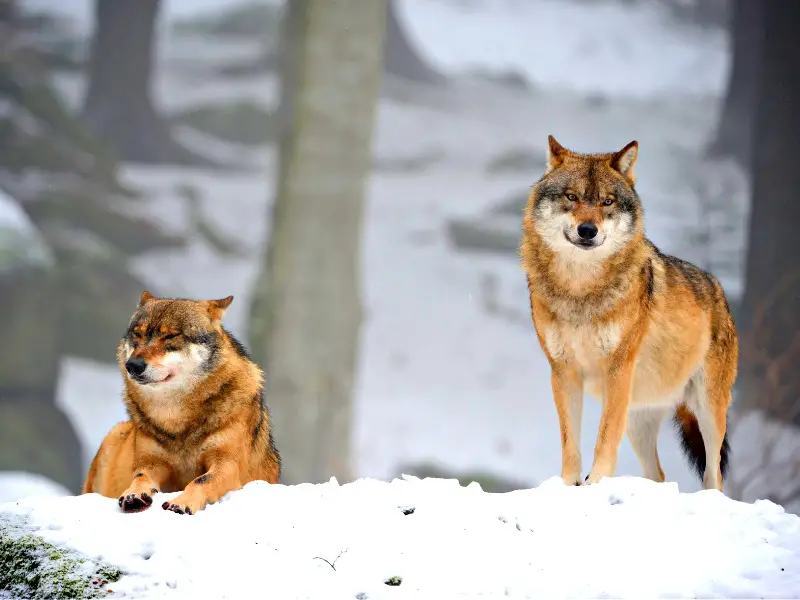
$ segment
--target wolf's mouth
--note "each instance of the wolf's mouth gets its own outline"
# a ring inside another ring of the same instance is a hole
[[[564,232],[565,239],[575,246],[584,250],[590,250],[594,248],[598,247],[602,244],[596,241],[596,238],[589,240],[580,240],[582,239],[575,240],[571,239],[567,233],[568,232]]]
[[[170,381],[175,378],[176,374],[175,372],[169,372],[166,377],[158,380],[154,380],[149,378],[138,376],[132,376],[132,378],[137,384],[142,385],[156,385],[166,383]]]

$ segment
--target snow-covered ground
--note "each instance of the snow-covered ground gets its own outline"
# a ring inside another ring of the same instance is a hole
[[[328,484],[287,486],[254,482],[191,517],[161,510],[159,504],[177,494],[157,494],[153,507],[139,514],[122,514],[115,500],[93,494],[74,498],[33,498],[0,506],[0,525],[16,515],[27,517],[27,528],[55,546],[75,549],[93,560],[121,568],[123,577],[106,585],[107,597],[172,598],[389,599],[476,598],[633,598],[800,598],[800,518],[770,502],[740,503],[713,491],[684,494],[673,484],[658,484],[638,478],[607,479],[591,487],[566,487],[557,479],[546,480],[536,489],[500,494],[485,494],[476,483],[464,489],[454,480],[411,479],[386,482],[363,480],[340,486],[334,480]]]
[[[2,471],[0,475],[0,503],[12,502],[21,498],[36,496],[43,496],[58,497],[70,495],[69,490],[42,475],[18,471]]]
[[[456,253],[446,235],[445,223],[451,217],[476,216],[509,193],[529,187],[540,172],[487,173],[486,165],[501,154],[518,149],[544,154],[547,133],[579,152],[609,150],[639,140],[638,189],[645,202],[647,230],[657,244],[690,259],[703,259],[685,240],[703,219],[697,179],[714,179],[714,168],[700,164],[701,149],[712,130],[728,58],[724,35],[710,31],[701,36],[667,22],[661,13],[637,3],[628,9],[615,2],[571,3],[560,0],[482,3],[471,11],[433,0],[405,0],[400,4],[412,38],[432,61],[454,74],[476,65],[502,70],[510,65],[529,75],[536,88],[531,93],[463,80],[448,90],[409,90],[412,101],[381,98],[374,150],[378,160],[437,153],[442,158],[421,169],[402,172],[376,169],[371,178],[364,234],[365,316],[355,414],[355,465],[359,475],[388,479],[411,461],[434,461],[455,469],[483,469],[535,484],[560,472],[560,447],[547,366],[527,316],[528,299],[522,272],[515,259]],[[203,297],[236,296],[225,320],[244,340],[250,287],[265,236],[275,159],[274,150],[218,147],[247,163],[264,167],[252,173],[224,174],[160,168],[127,167],[123,175],[148,194],[150,215],[169,229],[182,230],[188,221],[174,185],[188,182],[202,191],[204,206],[224,232],[245,242],[254,252],[249,258],[222,258],[198,240],[186,252],[146,256],[136,267],[165,293]],[[169,38],[163,46],[155,97],[167,112],[211,99],[251,98],[270,106],[275,100],[275,81],[268,77],[221,81],[180,72],[171,62],[175,56],[218,56],[234,51],[257,52],[257,45],[204,42],[187,53],[187,42]],[[68,359],[58,396],[86,443],[87,463],[110,426],[125,417],[119,397],[122,382],[114,367]],[[665,424],[660,450],[666,476],[687,491],[700,489],[679,452],[675,437]],[[734,194],[725,211],[736,227],[726,238],[731,248],[715,251],[735,258],[741,249],[744,196]],[[582,448],[588,470],[600,413],[598,402],[586,402]],[[86,25],[89,1],[27,0],[67,11]],[[71,104],[80,102],[84,82],[73,76],[61,76],[58,84]],[[617,474],[639,475],[641,470],[626,439],[621,450]],[[719,274],[732,294],[739,291],[738,267]],[[194,0],[165,2],[169,17],[184,13]],[[501,305],[503,311],[489,311],[488,304]]]

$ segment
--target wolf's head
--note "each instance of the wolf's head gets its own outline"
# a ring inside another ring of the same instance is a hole
[[[602,154],[578,154],[563,147],[550,135],[545,175],[533,186],[529,205],[530,217],[536,230],[548,246],[560,253],[569,253],[577,260],[601,259],[610,256],[624,247],[642,231],[642,207],[634,186],[635,182],[634,169],[638,151],[638,143],[633,141],[617,152]]]
[[[124,376],[144,390],[175,390],[188,388],[203,379],[218,367],[222,358],[224,333],[220,321],[233,299],[232,295],[220,300],[199,301],[180,299],[156,298],[146,290],[142,295],[137,309],[132,317],[125,335],[118,348],[118,362]]]

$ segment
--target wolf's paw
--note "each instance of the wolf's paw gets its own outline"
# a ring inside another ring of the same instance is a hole
[[[185,504],[181,505],[181,504],[169,502],[164,502],[162,505],[162,509],[167,510],[174,512],[178,514],[185,514],[192,515],[194,512],[189,504]]]
[[[571,473],[569,474],[562,474],[562,480],[566,486],[580,486],[582,483],[580,476],[580,473]]]
[[[123,495],[118,498],[118,503],[124,512],[129,513],[142,511],[150,507],[153,502],[152,496],[147,492],[136,492],[126,491]]]
[[[597,483],[604,478],[613,476],[613,471],[609,472],[606,470],[592,469],[585,479],[585,484],[591,485]]]
[[[162,509],[174,512],[178,514],[186,514],[191,515],[202,509],[205,504],[202,499],[184,492],[171,501],[164,502],[162,505]]]

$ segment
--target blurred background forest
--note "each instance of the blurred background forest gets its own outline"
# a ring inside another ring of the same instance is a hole
[[[267,393],[288,483],[418,474],[479,481],[489,492],[529,487],[559,473],[560,449],[548,367],[530,323],[526,285],[516,254],[523,206],[530,186],[543,172],[547,134],[578,152],[612,151],[637,138],[640,144],[637,187],[645,205],[647,233],[656,244],[715,273],[727,289],[741,337],[740,374],[730,419],[733,453],[726,493],[744,500],[768,498],[800,512],[800,341],[796,244],[800,143],[800,6],[771,0],[369,0],[89,0],[0,0],[0,502],[38,493],[76,493],[97,446],[112,425],[125,418],[114,349],[142,292],[197,298],[236,297],[225,321],[268,372]],[[665,430],[659,444],[667,479],[692,492],[700,487],[683,462],[674,433]],[[582,452],[591,454],[601,406],[591,399],[585,406]],[[640,467],[625,439],[616,474],[639,476]]]

